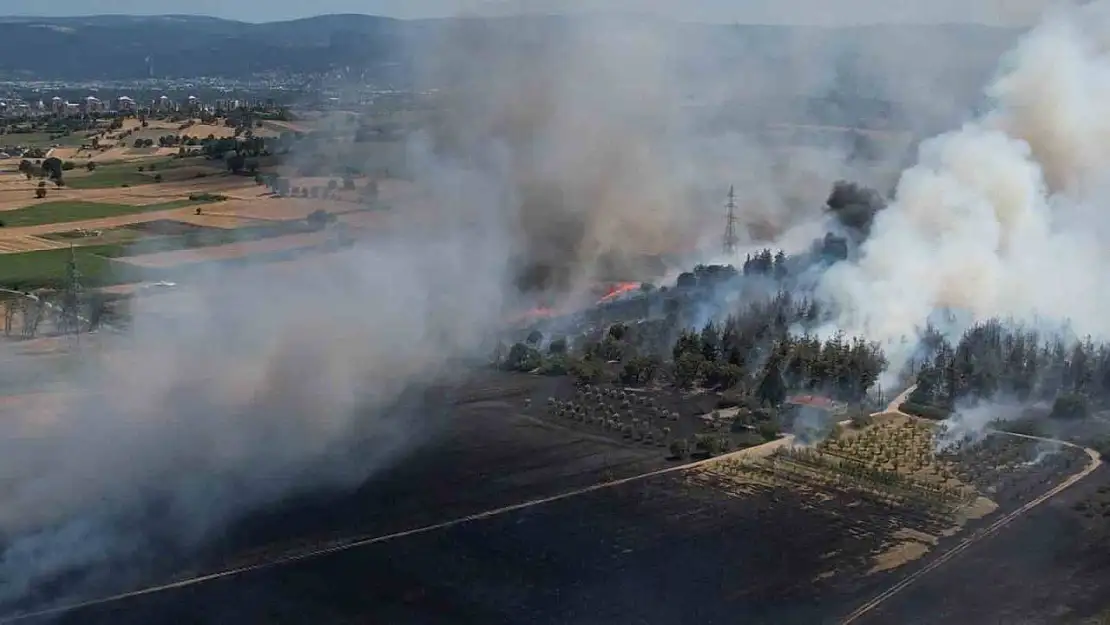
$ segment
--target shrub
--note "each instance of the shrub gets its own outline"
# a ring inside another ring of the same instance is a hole
[[[602,381],[604,376],[604,372],[600,363],[590,359],[579,359],[571,362],[568,368],[569,373],[575,377],[578,383],[596,383]]]
[[[567,374],[568,368],[566,358],[560,355],[555,355],[543,359],[543,362],[539,369],[539,373],[543,375],[554,376],[561,376]]]
[[[675,459],[684,459],[689,456],[690,451],[689,442],[685,439],[677,439],[671,443],[669,447],[670,452]]]
[[[850,420],[853,426],[861,429],[870,425],[873,423],[873,419],[871,415],[865,412],[861,412],[852,416]]]
[[[698,452],[712,456],[720,453],[720,440],[718,437],[709,435],[695,435],[695,447]]]
[[[742,449],[757,446],[766,442],[762,436],[758,433],[753,431],[749,431],[738,434],[735,438],[737,449]]]
[[[1056,398],[1049,416],[1058,419],[1082,419],[1087,417],[1089,413],[1089,407],[1086,398],[1077,394],[1062,394]]]
[[[203,201],[214,202],[228,200],[227,196],[218,194],[204,193],[192,193],[187,197],[191,201]]]
[[[932,420],[943,420],[948,418],[950,412],[942,408],[927,405],[905,402],[899,406],[899,410],[908,414]]]
[[[760,423],[757,427],[757,430],[760,436],[766,441],[771,441],[776,440],[779,436],[780,427],[778,423],[772,420]]]

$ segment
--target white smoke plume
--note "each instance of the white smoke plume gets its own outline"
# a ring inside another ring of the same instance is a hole
[[[139,300],[134,330],[127,337],[104,336],[67,380],[65,395],[23,405],[28,413],[7,421],[0,442],[0,607],[57,576],[87,573],[86,567],[118,584],[139,567],[187,554],[241,514],[305,491],[352,487],[434,432],[436,420],[424,404],[401,402],[409,390],[436,381],[448,356],[474,354],[501,311],[506,248],[491,219],[480,235],[457,230],[446,237],[397,228],[392,238],[288,267],[252,267],[201,278],[179,292]],[[143,309],[158,304],[158,314]]]
[[[470,20],[447,26],[434,47],[416,52],[423,86],[440,90],[439,118],[407,147],[420,202],[395,202],[388,230],[362,246],[286,271],[257,266],[196,280],[173,298],[167,318],[143,315],[130,335],[113,340],[68,377],[66,393],[6,424],[0,440],[0,611],[50,580],[91,570],[126,586],[136,565],[193,549],[243,514],[299,492],[355,485],[434,431],[434,420],[403,402],[408,391],[442,375],[449,356],[474,355],[514,298],[521,273],[544,288],[567,288],[605,273],[607,265],[634,272],[636,256],[669,251],[722,228],[724,195],[731,182],[755,204],[744,218],[774,235],[811,219],[836,178],[868,181],[869,167],[853,163],[843,145],[810,147],[801,159],[767,156],[764,140],[743,132],[715,132],[732,118],[808,121],[796,96],[823,96],[838,79],[836,55],[814,54],[801,34],[766,54],[742,41],[723,56],[718,42],[691,42],[653,22],[601,20],[491,23]],[[1052,154],[1056,174],[1072,171],[1067,159],[1087,163],[1092,185],[1101,154],[1076,122],[1073,140],[1087,146],[1081,155],[1049,125],[1040,127],[1002,108],[997,119],[923,147],[924,164],[904,176],[900,200],[877,225],[861,263],[840,268],[825,281],[828,293],[857,316],[844,316],[845,325],[869,325],[880,337],[907,332],[938,304],[975,302],[981,315],[1010,307],[1029,294],[1011,283],[1038,275],[1043,302],[1071,313],[1085,304],[1054,300],[1043,290],[1054,284],[1059,294],[1082,295],[1078,274],[1052,282],[1050,268],[1094,267],[1059,254],[1025,256],[997,251],[1002,238],[1010,250],[1048,244],[1098,260],[1097,237],[1077,246],[1078,232],[1060,238],[1043,214],[1048,212],[1038,155]],[[1061,85],[1086,98],[1085,73],[1097,66],[1085,49],[1075,49],[1075,80]],[[998,274],[1011,279],[984,295],[973,290]],[[1000,100],[1026,88],[1016,79],[1000,82]],[[1073,48],[1064,25],[1042,31]],[[1003,132],[1020,121],[1031,135],[1020,139]],[[1050,118],[1057,105],[1045,101],[1035,119]],[[1042,54],[1027,42],[1017,58]],[[693,84],[699,101],[683,100]],[[1089,210],[1073,201],[1068,214]]]
[[[1052,13],[1007,55],[987,93],[993,102],[993,110],[959,129],[922,143],[916,164],[901,175],[894,202],[879,215],[857,262],[837,264],[825,275],[820,292],[840,307],[839,327],[864,333],[896,350],[902,336],[915,337],[934,310],[958,310],[970,322],[997,316],[1040,327],[1069,321],[1075,333],[1103,337],[1110,335],[1105,285],[1109,283],[1110,223],[1101,202],[1110,169],[1110,125],[1099,112],[1110,93],[1110,28],[1106,2]]]

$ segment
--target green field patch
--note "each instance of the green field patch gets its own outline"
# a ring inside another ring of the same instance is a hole
[[[206,247],[245,242],[316,231],[320,228],[305,221],[276,222],[234,229],[209,227],[173,220],[157,220],[148,222],[141,222],[115,228],[92,230],[74,230],[40,235],[45,239],[64,242],[83,247],[99,247],[97,253],[102,256],[115,258]]]
[[[71,244],[77,246],[86,246],[116,244],[129,244],[144,237],[141,233],[123,228],[111,228],[109,229],[96,229],[90,230],[86,229],[49,233],[38,235],[39,238]]]
[[[59,249],[0,255],[0,284],[7,288],[18,290],[31,290],[39,288],[59,288],[65,284],[67,265],[72,250]],[[83,284],[90,286],[101,286],[138,280],[141,273],[122,264],[113,261],[108,257],[118,254],[123,246],[105,245],[81,247],[73,249]]]
[[[70,201],[49,202],[13,210],[0,212],[0,218],[6,227],[19,227],[79,221],[166,210],[204,204],[210,202],[203,200],[181,200],[149,205],[130,205],[92,202]]]
[[[75,189],[89,189],[147,185],[162,182],[173,182],[223,174],[227,173],[221,162],[209,161],[203,159],[166,157],[147,161],[133,162],[117,162],[101,164],[92,171],[87,171],[81,164],[66,177],[66,185]]]
[[[84,132],[76,132],[66,136],[41,132],[24,133],[16,132],[0,135],[0,142],[4,145],[16,145],[45,148],[52,147],[56,145],[69,147],[81,145],[85,141]]]
[[[300,220],[262,224],[254,226],[232,229],[214,228],[170,220],[156,220],[158,221],[130,224],[118,229],[141,233],[139,237],[116,252],[115,250],[107,251],[114,257],[131,256],[232,244],[316,231],[319,227]]]
[[[133,167],[128,168],[115,171],[102,171],[98,170],[85,175],[73,175],[65,177],[66,186],[73,189],[96,189],[155,184],[154,174],[138,171]]]
[[[71,253],[75,255],[82,282],[87,288],[153,280],[181,280],[197,267],[235,267],[247,264],[266,263],[290,260],[306,255],[336,251],[354,243],[354,239],[340,233],[326,241],[298,248],[261,252],[238,258],[224,259],[202,259],[176,267],[157,268],[133,266],[122,260],[130,256],[235,243],[312,231],[318,229],[303,221],[266,224],[255,227],[227,230],[194,226],[170,220],[159,220],[140,234],[140,238],[124,243],[87,245],[68,248],[0,255],[0,287],[25,291],[43,288],[63,288],[66,283],[66,266]],[[134,224],[128,227],[104,231],[142,230],[143,224]]]

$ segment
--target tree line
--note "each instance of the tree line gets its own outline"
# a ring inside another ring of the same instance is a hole
[[[581,384],[615,380],[627,385],[668,384],[684,390],[701,388],[752,400],[755,405],[778,406],[792,393],[822,394],[834,400],[860,403],[887,364],[880,345],[840,334],[821,340],[811,332],[822,318],[821,306],[816,301],[799,299],[784,291],[766,300],[747,303],[721,321],[708,321],[698,330],[686,328],[677,314],[633,323],[618,322],[586,335],[572,346],[565,337],[554,337],[546,343],[541,332],[533,330],[526,339],[509,347],[499,346],[494,361],[503,369],[575,376]],[[644,292],[640,297],[654,297],[658,294]]]
[[[1110,344],[1092,341],[1091,337],[1067,342],[1061,334],[1046,336],[1032,329],[992,320],[975,325],[967,330],[953,346],[933,328],[928,328],[923,342],[927,347],[927,361],[917,375],[917,388],[909,399],[910,404],[949,411],[964,402],[1005,397],[1024,403],[1043,402],[1052,404],[1052,416],[1063,418],[1082,418],[1093,410],[1110,407]]]

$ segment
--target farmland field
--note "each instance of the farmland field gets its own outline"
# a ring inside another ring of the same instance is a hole
[[[137,162],[129,162],[102,164],[92,171],[76,170],[66,177],[66,185],[73,189],[96,189],[126,186],[135,186],[187,180],[199,177],[228,174],[221,162],[195,158],[183,159],[165,157]]]
[[[31,147],[50,147],[55,145],[68,146],[79,146],[82,142],[84,133],[80,132],[76,132],[66,136],[59,136],[48,133],[40,132],[30,132],[28,133],[13,133],[2,135],[2,143],[9,145],[19,145]]]
[[[68,248],[55,249],[9,254],[0,254],[0,284],[7,288],[20,290],[59,285],[65,279],[67,263],[71,253]],[[110,284],[135,278],[136,272],[129,272],[128,267],[110,260],[110,256],[122,254],[124,247],[115,245],[78,247],[73,252],[83,278],[89,285],[102,284]]]
[[[158,204],[140,205],[117,204],[94,202],[70,201],[47,202],[23,208],[6,211],[0,214],[6,228],[11,228],[90,220],[149,212],[175,209],[203,203],[190,200],[177,200]]]

